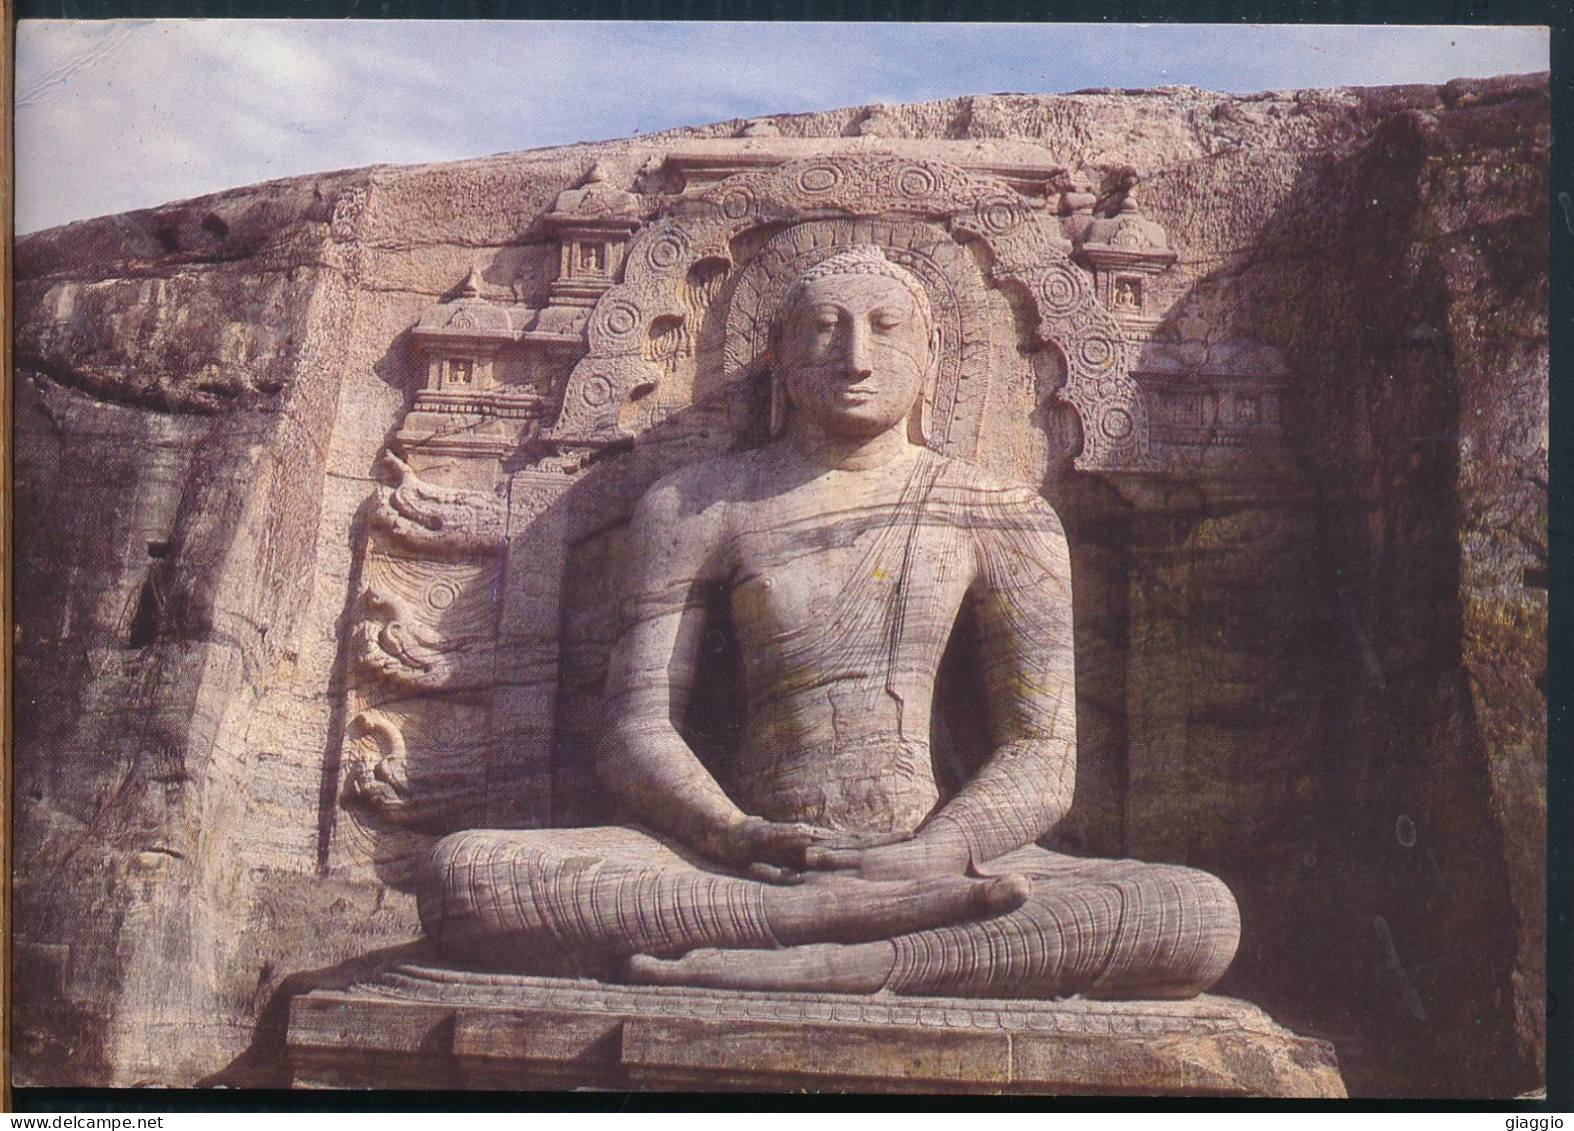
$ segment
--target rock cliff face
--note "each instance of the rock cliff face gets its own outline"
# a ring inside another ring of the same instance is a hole
[[[1189,90],[993,96],[780,118],[748,141],[759,151],[913,152],[979,169],[1059,166],[1097,195],[1139,178],[1143,215],[1162,226],[1179,258],[1150,289],[1157,329],[1135,340],[1133,373],[1149,391],[1155,445],[1196,410],[1250,432],[1270,418],[1280,427],[1271,460],[1235,460],[1226,435],[1178,450],[1163,473],[1094,476],[1053,455],[1077,427],[1024,401],[1048,438],[991,458],[1037,468],[1073,539],[1082,758],[1077,807],[1062,837],[1093,852],[1189,862],[1222,874],[1240,898],[1246,943],[1222,991],[1250,998],[1299,1031],[1334,1040],[1351,1094],[1516,1094],[1544,1076],[1548,96],[1544,78],[1232,97]],[[367,501],[424,373],[410,330],[474,270],[474,291],[505,304],[544,306],[560,270],[559,233],[544,218],[594,163],[652,217],[684,207],[671,156],[735,136],[733,124],[422,168],[379,168],[284,181],[52,230],[18,242],[16,279],[16,1065],[20,1084],[195,1083],[268,1044],[266,1006],[285,978],[403,943],[418,933],[396,841],[371,835],[339,805],[354,686],[345,644],[364,585]],[[563,598],[564,671],[541,727],[567,748],[593,730],[596,646],[608,632],[608,594],[591,584]],[[608,526],[573,542],[563,568],[596,578],[617,572],[618,535]],[[573,765],[553,766],[555,820],[591,804]],[[1259,389],[1218,384],[1218,374],[1266,374]],[[1053,210],[1043,184],[1025,207]],[[534,386],[554,408],[550,372]]]

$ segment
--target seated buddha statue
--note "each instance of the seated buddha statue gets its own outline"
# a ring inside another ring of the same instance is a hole
[[[1240,935],[1236,903],[1221,880],[1187,866],[1067,856],[1038,846],[1071,804],[1076,751],[1071,582],[1067,544],[1057,515],[1037,493],[925,448],[914,424],[939,345],[924,285],[875,246],[857,245],[814,264],[791,285],[773,321],[772,358],[781,404],[780,437],[763,447],[687,467],[657,482],[639,503],[630,528],[630,575],[606,689],[607,728],[596,770],[629,821],[614,827],[463,831],[438,841],[417,889],[425,931],[453,959],[490,968],[704,987],[998,997],[1186,998],[1210,988],[1230,964]],[[987,708],[975,722],[987,752],[971,779],[943,793],[931,749],[931,716],[942,655],[960,618],[972,620]],[[742,739],[724,758],[703,762],[681,730],[719,593],[741,654],[746,702]]]

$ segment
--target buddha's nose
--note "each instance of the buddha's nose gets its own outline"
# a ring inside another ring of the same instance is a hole
[[[847,328],[844,346],[845,350],[845,364],[849,378],[855,382],[872,374],[872,355],[869,329],[854,320]]]

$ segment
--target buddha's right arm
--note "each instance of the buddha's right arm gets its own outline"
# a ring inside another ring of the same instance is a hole
[[[704,588],[719,579],[717,552],[722,536],[718,517],[687,498],[681,481],[657,484],[638,506],[630,530],[631,577],[621,611],[620,636],[610,659],[605,699],[608,720],[597,762],[599,777],[633,817],[713,859],[742,866],[756,861],[782,865],[799,864],[809,833],[746,814],[732,801],[678,731],[692,687],[705,627]]]
[[[693,681],[705,614],[699,598],[714,552],[716,532],[704,513],[685,505],[682,487],[664,482],[652,489],[637,507],[630,530],[631,573],[620,612],[620,635],[610,659],[605,700],[609,717],[596,767],[603,782],[634,817],[676,837],[708,855],[715,856],[727,831],[746,819],[677,731]]]

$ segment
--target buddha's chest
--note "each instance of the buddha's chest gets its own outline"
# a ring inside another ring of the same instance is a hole
[[[944,620],[938,631],[947,632],[971,582],[971,558],[965,532],[920,511],[851,498],[818,509],[761,507],[733,539],[730,602],[734,625],[742,638],[762,643],[789,635],[822,633],[840,637],[838,630],[874,632],[915,608],[928,609],[925,621]]]

